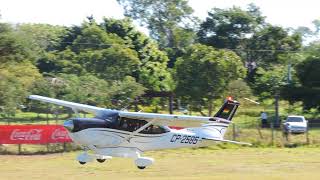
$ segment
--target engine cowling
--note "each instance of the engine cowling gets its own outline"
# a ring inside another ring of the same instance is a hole
[[[68,131],[73,133],[76,132],[86,129],[93,128],[109,128],[113,126],[113,124],[111,121],[107,120],[100,119],[96,118],[71,118],[73,119],[66,120],[63,125]]]

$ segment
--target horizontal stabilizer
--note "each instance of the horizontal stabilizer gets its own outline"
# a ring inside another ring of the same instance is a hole
[[[203,140],[209,140],[214,141],[225,142],[230,143],[243,145],[247,145],[251,146],[252,144],[251,143],[241,142],[229,140],[214,138],[203,138]]]

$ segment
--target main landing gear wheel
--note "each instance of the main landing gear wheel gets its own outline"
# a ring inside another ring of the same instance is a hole
[[[136,166],[140,169],[145,169],[147,167],[143,166]]]
[[[95,159],[100,163],[102,163],[106,161],[106,159]]]
[[[80,161],[78,162],[82,165],[86,164],[86,162]]]

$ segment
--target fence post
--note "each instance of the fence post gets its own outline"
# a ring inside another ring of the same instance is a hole
[[[64,142],[63,145],[63,152],[66,152],[66,142]]]
[[[262,138],[263,140],[263,136],[261,132],[261,127],[260,129],[261,125],[259,124],[258,123],[257,128],[258,132],[261,140]]]
[[[288,135],[285,129],[285,127],[281,122],[280,124],[280,128],[282,135],[281,142],[282,140],[282,144],[284,147],[287,142],[288,140]]]
[[[306,142],[309,146],[310,141],[309,140],[309,125],[307,121],[306,134]]]
[[[232,128],[233,132],[232,130],[233,134],[232,133],[233,136],[233,141],[237,140],[236,139],[236,128],[235,123],[232,123]]]
[[[20,156],[21,152],[21,144],[18,144],[18,153]]]
[[[58,114],[59,113],[55,114],[56,122],[57,125],[58,123]]]
[[[274,123],[272,122],[270,123],[271,129],[271,143],[273,147],[274,144]]]

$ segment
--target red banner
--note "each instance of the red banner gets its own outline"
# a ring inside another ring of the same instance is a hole
[[[0,125],[0,144],[40,144],[55,143],[72,142],[72,141],[68,135],[67,131],[63,126],[59,125]]]

